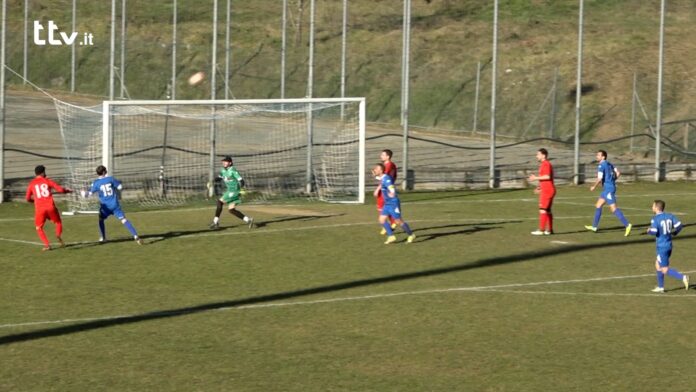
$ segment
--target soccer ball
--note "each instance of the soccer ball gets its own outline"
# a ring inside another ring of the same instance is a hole
[[[204,71],[199,71],[190,76],[188,80],[188,84],[191,86],[195,86],[199,84],[204,80],[206,75]]]

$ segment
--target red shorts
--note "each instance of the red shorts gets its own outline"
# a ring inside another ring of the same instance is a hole
[[[381,193],[376,197],[376,201],[377,209],[378,211],[382,211],[384,204],[384,199]]]
[[[553,201],[554,196],[555,198],[555,191],[551,192],[544,192],[540,193],[539,198],[539,208],[547,210],[551,208]]]
[[[48,209],[37,210],[35,213],[35,225],[38,227],[42,227],[46,220],[50,220],[55,223],[60,223],[61,219],[60,215],[57,209],[53,208]]]

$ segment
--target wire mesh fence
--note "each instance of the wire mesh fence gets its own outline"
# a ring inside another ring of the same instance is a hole
[[[95,102],[108,95],[112,28],[111,9],[115,6],[113,57],[115,98],[130,99],[203,99],[211,97],[211,73],[215,72],[217,97],[248,98],[304,97],[307,93],[310,2],[315,1],[314,96],[334,97],[340,94],[342,76],[346,81],[346,96],[367,96],[368,118],[374,130],[373,149],[390,148],[398,152],[401,142],[397,131],[402,109],[403,84],[400,80],[404,22],[402,2],[347,1],[347,74],[341,75],[342,2],[325,0],[261,0],[255,2],[218,0],[218,30],[213,32],[213,1],[163,0],[148,2],[93,2],[66,0],[28,0],[8,2],[5,28],[9,93],[6,107],[4,144],[5,182],[13,184],[32,173],[27,168],[40,160],[54,162],[60,168],[61,152],[50,147],[59,130],[50,104],[27,92],[30,83],[58,94],[76,92],[62,100]],[[434,142],[412,139],[411,166],[418,186],[470,186],[485,182],[488,170],[486,139],[491,127],[493,1],[412,0],[408,123],[417,136]],[[543,145],[556,152],[559,177],[572,172],[571,153],[576,117],[575,107],[579,0],[518,2],[499,1],[496,131],[501,164],[499,183],[525,185],[516,179],[535,167],[532,151]],[[641,170],[654,172],[660,0],[585,1],[580,123],[581,163],[590,163],[594,149],[605,148],[626,164],[636,165],[636,178],[645,178]],[[663,161],[689,178],[687,167],[696,156],[696,79],[692,65],[696,47],[688,37],[693,28],[696,4],[687,0],[668,0],[666,9],[662,133]],[[76,32],[75,45],[37,45],[37,40],[48,40],[49,21],[56,26],[54,39]],[[188,85],[188,76],[204,70],[208,77],[199,85]],[[217,35],[217,65],[212,65],[212,35]],[[450,164],[433,163],[437,154]],[[523,141],[519,150],[504,145]],[[93,45],[86,44],[85,34],[93,35]],[[283,24],[287,42],[283,48]],[[283,5],[288,12],[283,23]],[[75,54],[74,75],[71,58]],[[281,93],[281,77],[286,88]]]

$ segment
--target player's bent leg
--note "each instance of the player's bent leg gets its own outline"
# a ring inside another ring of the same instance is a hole
[[[36,226],[36,230],[39,237],[44,245],[42,251],[45,251],[50,250],[50,244],[43,228],[43,224],[40,226]]]
[[[224,203],[222,199],[218,199],[216,204],[216,208],[215,215],[212,222],[209,226],[212,229],[218,229],[219,227],[219,221],[224,205]]]
[[[104,242],[106,241],[105,226],[105,218],[102,218],[101,215],[98,222],[100,233],[99,243],[100,242]]]
[[[129,220],[124,216],[123,215],[119,218],[121,222],[127,229],[131,234],[132,235],[134,240],[140,245],[142,245],[142,241],[139,237],[136,230]]]

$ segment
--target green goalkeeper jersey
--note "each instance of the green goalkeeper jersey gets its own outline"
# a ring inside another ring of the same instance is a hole
[[[220,172],[220,176],[225,184],[227,189],[227,192],[231,192],[235,193],[239,192],[241,187],[240,184],[242,177],[236,169],[232,166],[226,168],[222,168]]]

